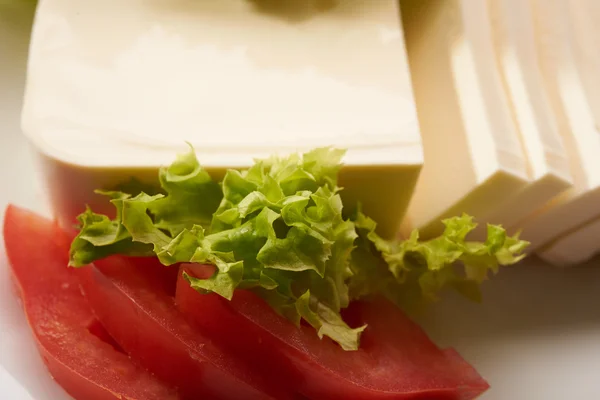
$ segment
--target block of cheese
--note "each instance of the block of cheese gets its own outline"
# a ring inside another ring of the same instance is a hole
[[[501,223],[510,228],[518,228],[518,222],[541,207],[552,198],[572,186],[572,180],[569,168],[568,158],[559,133],[557,123],[550,107],[535,50],[535,42],[531,6],[528,2],[520,0],[488,0],[493,38],[503,84],[509,96],[511,110],[517,124],[522,144],[528,160],[528,168],[531,181],[525,188],[510,200],[498,208],[489,219],[492,223]]]
[[[574,187],[558,196],[519,224],[523,229],[523,236],[532,242],[532,250],[548,244],[559,237],[600,216],[600,137],[584,89],[585,85],[577,67],[573,52],[572,26],[569,16],[569,0],[530,0],[532,5],[537,51],[544,81],[553,112],[557,119],[559,129],[569,156]]]
[[[429,237],[438,233],[442,229],[441,218],[466,212],[484,222],[501,205],[522,190],[530,181],[525,158],[496,63],[489,20],[488,4],[484,1],[454,0],[443,1],[403,0],[401,5],[408,55],[424,147],[425,163],[403,226],[403,233],[418,227],[422,237]]]
[[[253,0],[206,1],[122,0],[47,0],[40,2],[33,33],[22,122],[23,130],[42,156],[53,206],[60,218],[71,218],[87,202],[97,202],[89,195],[94,188],[111,186],[131,176],[141,179],[154,178],[157,167],[170,162],[178,151],[186,151],[185,141],[193,144],[203,165],[218,175],[227,167],[248,167],[254,158],[333,145],[348,150],[340,180],[350,205],[359,198],[365,208],[381,225],[383,235],[395,234],[414,188],[423,161],[422,148],[397,2],[393,0],[360,0],[284,2]]]

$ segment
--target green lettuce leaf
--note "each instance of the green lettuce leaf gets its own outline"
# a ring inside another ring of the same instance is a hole
[[[71,249],[71,266],[81,266],[112,254],[134,255],[154,253],[164,265],[170,265],[181,262],[209,263],[216,266],[216,272],[209,280],[185,276],[192,287],[201,292],[214,292],[230,300],[237,288],[252,290],[264,299],[278,312],[298,324],[302,317],[317,330],[320,336],[328,336],[347,350],[357,349],[362,328],[352,329],[341,319],[340,310],[349,304],[347,280],[350,276],[349,261],[356,234],[354,224],[342,217],[342,203],[337,185],[337,175],[344,152],[339,150],[324,148],[301,155],[257,161],[253,167],[245,171],[229,170],[219,186],[199,164],[193,151],[181,156],[170,166],[160,170],[159,178],[164,194],[149,195],[142,192],[135,196],[119,192],[105,192],[117,210],[117,217],[113,220],[87,210],[80,218],[81,230]]]
[[[386,241],[375,233],[376,223],[359,211],[354,218],[358,230],[361,234],[362,246],[369,248],[380,255],[384,262],[377,270],[377,274],[365,275],[361,270],[364,259],[355,268],[357,280],[353,282],[355,291],[358,295],[376,292],[383,293],[391,300],[402,306],[411,306],[421,301],[432,301],[437,299],[439,293],[446,288],[451,288],[473,301],[481,302],[480,284],[492,274],[496,274],[500,266],[515,264],[525,257],[524,251],[529,243],[519,238],[519,234],[509,237],[503,227],[496,225],[488,225],[486,242],[467,241],[467,237],[477,226],[472,217],[465,215],[444,220],[445,230],[439,237],[425,241],[420,241],[418,231],[413,231],[409,238],[403,241]],[[358,257],[366,257],[358,253]]]
[[[465,237],[476,226],[469,216],[445,220],[446,230],[439,238],[422,242],[415,231],[407,241],[387,241],[377,235],[375,222],[358,210],[351,218],[345,217],[337,179],[344,151],[322,147],[305,154],[259,160],[248,170],[229,170],[219,184],[200,165],[193,150],[178,157],[172,165],[159,171],[160,191],[131,193],[119,191],[98,192],[108,197],[117,211],[114,220],[87,209],[79,218],[81,229],[71,246],[70,265],[79,267],[113,254],[155,256],[166,266],[184,262],[213,264],[216,272],[207,280],[184,274],[190,286],[202,293],[213,292],[230,300],[238,289],[250,290],[262,298],[277,312],[299,326],[302,319],[314,328],[320,338],[327,336],[346,350],[357,350],[364,327],[351,327],[342,319],[341,312],[353,300],[381,293],[401,306],[407,303],[406,299],[434,299],[442,289],[451,287],[476,300],[480,299],[479,284],[501,265],[513,264],[521,259],[526,242],[507,235],[501,227],[489,226],[487,242],[468,242]]]

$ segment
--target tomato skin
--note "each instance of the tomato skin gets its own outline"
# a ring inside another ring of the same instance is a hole
[[[144,400],[180,399],[174,390],[159,381],[143,369],[133,364],[126,355],[119,352],[91,332],[88,328],[98,323],[80,291],[75,271],[67,267],[69,240],[54,223],[35,214],[10,205],[5,212],[4,231],[5,246],[14,279],[29,323],[33,331],[40,354],[54,379],[75,399],[88,400],[131,399]]]
[[[467,400],[474,399],[488,388],[488,384],[453,350],[442,351],[433,344],[421,329],[398,309],[386,301],[354,302],[344,313],[344,317],[354,325],[367,323],[360,349],[355,352],[345,352],[329,339],[320,340],[312,328],[303,326],[299,329],[278,315],[263,301],[250,292],[238,290],[230,302],[214,294],[203,295],[197,292],[180,275],[176,292],[177,305],[198,327],[242,354],[254,360],[258,369],[262,363],[282,373],[286,383],[310,398],[322,400],[350,399],[363,400]],[[187,273],[194,274],[190,269],[182,267]]]
[[[138,362],[163,380],[179,388],[185,398],[232,399],[282,399],[289,398],[288,394],[276,386],[276,382],[264,378],[232,356],[214,345],[211,340],[190,326],[175,305],[173,297],[169,295],[169,285],[163,283],[172,281],[174,290],[177,267],[164,267],[155,260],[131,260],[116,256],[96,262],[94,266],[85,267],[80,272],[80,282],[85,295],[98,318],[117,343]]]

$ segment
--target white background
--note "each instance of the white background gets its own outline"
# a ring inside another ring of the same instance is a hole
[[[484,305],[475,305],[449,295],[420,317],[420,321],[436,342],[443,346],[454,346],[491,383],[492,389],[481,399],[486,400],[587,400],[600,399],[600,261],[584,266],[566,270],[553,269],[533,260],[527,264],[507,269],[484,287]],[[43,193],[29,149],[19,130],[19,112],[23,91],[28,34],[33,12],[32,6],[5,6],[0,3],[0,208],[10,202],[44,212]],[[12,400],[30,399],[47,400],[60,400],[68,398],[46,373],[37,353],[25,320],[13,293],[3,253],[5,249],[0,246],[0,398]]]

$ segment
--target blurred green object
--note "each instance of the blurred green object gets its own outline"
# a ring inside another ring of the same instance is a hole
[[[0,13],[2,10],[1,6],[2,7],[9,7],[7,6],[14,7],[20,7],[33,5],[37,4],[37,0],[0,0]]]
[[[7,73],[6,68],[20,67],[16,64],[21,64],[26,58],[30,36],[37,0],[0,0],[0,57],[2,68],[0,68],[0,73]]]
[[[6,99],[22,99],[25,82],[29,42],[37,2],[33,0],[0,0],[0,91]],[[12,102],[0,103],[0,119],[2,123],[0,135],[7,135],[7,132],[20,132],[20,113],[21,101],[17,100]]]

